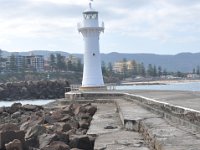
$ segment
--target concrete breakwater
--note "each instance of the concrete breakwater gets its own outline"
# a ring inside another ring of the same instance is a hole
[[[64,96],[65,91],[65,87],[69,87],[69,85],[68,81],[25,81],[23,82],[9,82],[4,84],[0,84],[0,100],[10,100],[29,99],[46,99],[63,98]]]
[[[200,138],[199,118],[200,114],[198,106],[199,102],[199,92],[173,91],[128,91],[124,92],[114,91],[81,91],[77,92],[72,92],[66,93],[66,99],[81,103],[86,102],[97,103],[97,112],[94,116],[87,134],[95,136],[96,138],[94,146],[94,150],[125,149],[150,150],[179,150],[177,149],[185,150],[194,149],[199,150]],[[183,106],[187,104],[187,108]],[[198,107],[198,110],[193,109]]]

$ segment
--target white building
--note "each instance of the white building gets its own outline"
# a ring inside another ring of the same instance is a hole
[[[101,61],[99,47],[99,36],[101,32],[104,32],[104,23],[102,22],[101,26],[99,25],[98,16],[98,12],[93,9],[91,3],[89,3],[89,8],[83,12],[83,19],[82,23],[78,23],[78,31],[83,34],[85,48],[84,55],[84,67],[82,85],[81,89],[94,88],[102,88],[104,87],[104,83],[102,74],[101,65]]]

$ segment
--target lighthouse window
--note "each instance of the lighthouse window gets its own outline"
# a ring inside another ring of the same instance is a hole
[[[97,19],[98,16],[97,13],[89,13],[87,14],[83,14],[84,18],[87,19]]]

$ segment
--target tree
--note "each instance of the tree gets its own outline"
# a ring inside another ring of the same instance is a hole
[[[192,74],[196,74],[196,69],[194,67],[192,72],[194,73]]]
[[[157,75],[157,68],[154,64],[153,71],[153,76],[156,77]]]
[[[11,71],[16,72],[17,71],[16,58],[14,54],[13,53],[10,57],[10,61],[9,68]]]
[[[57,63],[56,64],[56,68],[59,70],[65,70],[66,68],[65,58],[62,56],[60,55],[62,54],[57,53],[56,56]]]
[[[162,69],[160,65],[158,68],[158,76],[160,77],[162,74]]]
[[[56,64],[55,55],[54,54],[50,54],[50,64],[51,70],[54,70],[56,68]]]
[[[111,62],[109,62],[108,65],[108,70],[111,74],[113,71],[113,66]]]
[[[81,63],[81,59],[78,59],[76,70],[76,71],[81,72],[83,71],[83,64]]]
[[[123,78],[126,78],[127,74],[127,69],[128,71],[127,64],[127,59],[125,58],[124,57],[122,62],[123,64],[122,63],[123,67],[122,65]]]
[[[148,67],[147,72],[149,76],[153,76],[154,74],[154,67],[153,69],[152,64],[149,64]]]
[[[102,73],[105,75],[107,71],[106,69],[106,65],[104,61],[101,62]]]
[[[200,75],[200,66],[198,65],[196,70],[196,74]]]
[[[163,75],[166,76],[167,74],[167,70],[165,68],[163,71]]]

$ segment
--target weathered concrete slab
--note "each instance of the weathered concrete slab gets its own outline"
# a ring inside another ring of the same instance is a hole
[[[96,104],[97,108],[97,111],[93,117],[93,121],[92,119],[90,127],[89,129],[87,133],[87,134],[92,135],[99,135],[112,132],[119,131],[122,127],[121,121],[117,112],[117,109],[114,103],[109,103],[105,104]]]
[[[145,109],[138,105],[132,102],[129,102],[124,99],[119,99],[121,100],[115,100],[116,104],[117,105],[120,116],[121,119],[123,124],[126,129],[131,130],[138,131],[139,129],[139,125],[140,121],[146,119],[146,118],[150,118],[159,117],[159,116],[152,113],[151,113]]]
[[[112,132],[112,133],[105,134],[98,136],[95,142],[95,146],[94,149],[97,150],[149,150],[148,146],[145,143],[143,138],[139,133],[135,132],[125,131],[121,130],[121,131]]]

